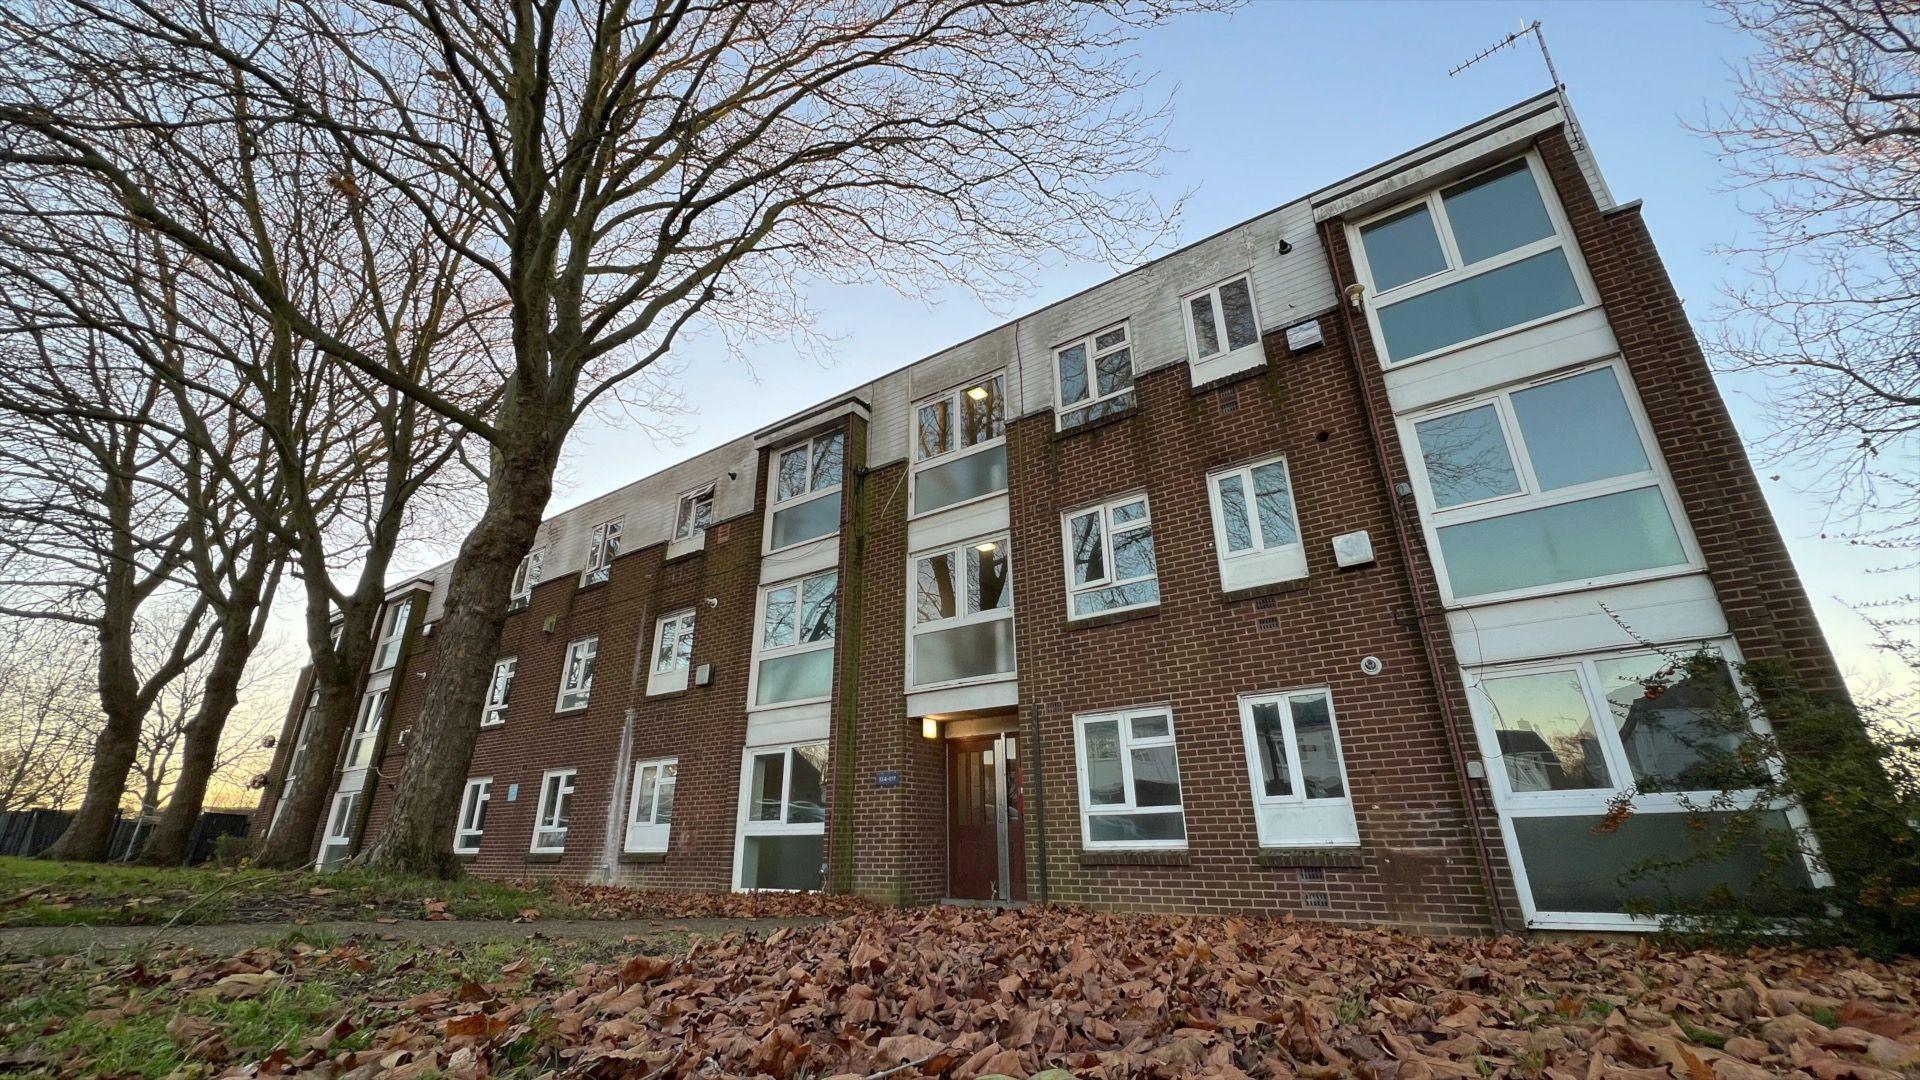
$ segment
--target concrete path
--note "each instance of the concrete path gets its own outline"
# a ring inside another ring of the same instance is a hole
[[[378,922],[366,921],[320,921],[304,923],[231,923],[173,926],[170,930],[152,926],[84,926],[0,928],[0,953],[52,955],[141,948],[155,943],[187,945],[212,953],[235,953],[297,933],[337,940],[360,934],[411,942],[446,944],[522,940],[534,935],[556,939],[618,942],[628,938],[711,937],[742,930],[767,934],[784,927],[814,925],[828,920],[817,918],[778,918],[758,919],[688,918],[627,920],[541,920],[523,923],[469,920]]]

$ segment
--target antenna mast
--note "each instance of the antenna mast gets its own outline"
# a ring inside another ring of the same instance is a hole
[[[1536,19],[1448,71],[1449,77],[1456,76],[1498,52],[1516,44],[1521,38],[1531,35],[1537,43],[1552,84],[1560,100],[1566,119],[1570,146],[1578,151],[1585,145],[1567,98],[1564,85],[1559,77],[1546,42],[1541,22]]]

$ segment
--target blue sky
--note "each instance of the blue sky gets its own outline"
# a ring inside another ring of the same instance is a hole
[[[1191,190],[1177,239],[1201,238],[1548,87],[1538,50],[1526,41],[1451,79],[1447,70],[1536,16],[1543,19],[1557,65],[1617,200],[1644,199],[1646,218],[1697,327],[1707,323],[1735,270],[1708,254],[1712,245],[1734,241],[1748,225],[1710,146],[1683,126],[1730,98],[1730,70],[1750,46],[1702,6],[1677,3],[1438,3],[1294,4],[1265,0],[1229,17],[1199,17],[1154,32],[1140,42],[1141,62],[1173,96],[1173,118],[1160,188],[1168,196]],[[570,506],[1112,275],[1104,264],[1045,267],[1023,302],[992,308],[957,290],[929,303],[905,300],[881,288],[830,288],[808,298],[836,345],[826,363],[775,347],[757,349],[749,370],[696,343],[678,356],[679,385],[693,411],[679,420],[685,436],[669,445],[616,422],[593,421],[574,438],[554,512]],[[1898,582],[1866,573],[1876,560],[1819,536],[1825,503],[1795,490],[1791,470],[1761,463],[1769,496],[1829,635],[1860,688],[1885,678],[1858,618],[1841,603],[1890,594]],[[1761,431],[1755,384],[1722,380],[1736,417],[1749,435]]]

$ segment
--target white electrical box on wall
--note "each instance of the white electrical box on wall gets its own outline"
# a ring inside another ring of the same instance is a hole
[[[1369,531],[1362,530],[1335,536],[1332,541],[1337,567],[1348,568],[1367,565],[1376,561]]]
[[[1285,332],[1289,353],[1300,353],[1323,344],[1324,338],[1319,319],[1311,319],[1287,328]]]

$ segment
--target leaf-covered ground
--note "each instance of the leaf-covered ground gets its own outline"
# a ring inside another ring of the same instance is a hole
[[[610,955],[559,952],[536,938],[513,960],[418,952],[402,957],[378,940],[257,950],[226,960],[181,955],[102,967],[75,960],[18,961],[0,972],[0,995],[62,996],[63,1008],[14,1000],[0,1007],[0,1068],[68,1075],[130,1071],[208,1075],[704,1077],[1029,1077],[1053,1068],[1081,1077],[1676,1077],[1687,1080],[1793,1075],[1835,1080],[1920,1075],[1920,962],[1880,963],[1841,953],[1775,948],[1735,955],[1617,942],[1429,938],[1286,921],[1103,915],[1051,908],[1006,912],[943,909],[866,912],[820,925],[686,942],[641,941]],[[152,1071],[99,1049],[119,1024],[139,1025],[168,1049]],[[239,1008],[272,999],[284,1031]]]

